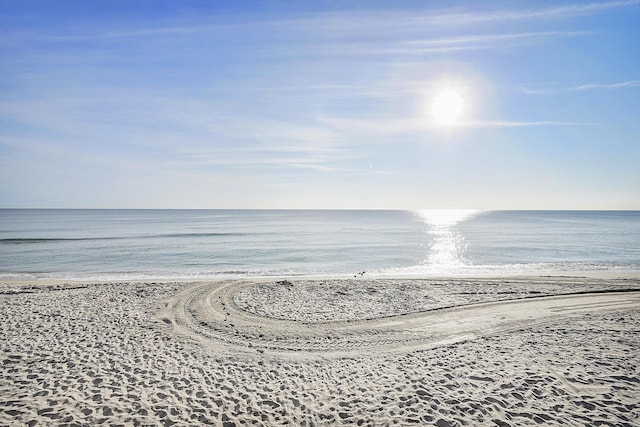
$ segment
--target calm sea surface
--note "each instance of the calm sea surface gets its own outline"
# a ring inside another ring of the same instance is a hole
[[[366,276],[403,275],[479,275],[532,274],[580,271],[640,271],[640,211],[320,211],[276,210],[34,210],[0,209],[0,279],[25,278],[102,279],[189,278],[355,274],[366,270]]]

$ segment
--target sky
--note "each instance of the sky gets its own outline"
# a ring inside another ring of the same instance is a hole
[[[320,0],[316,1],[80,0],[4,0],[0,2],[0,207],[68,208],[501,209],[640,209],[640,0],[457,2]]]

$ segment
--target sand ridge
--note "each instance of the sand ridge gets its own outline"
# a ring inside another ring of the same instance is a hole
[[[509,286],[519,287],[519,297],[639,287],[635,282],[543,279],[500,287],[499,282],[463,281],[451,293],[452,281],[395,281],[407,289],[391,297],[392,282],[341,281],[322,285],[342,298],[343,304],[334,308],[335,319],[319,317],[314,301],[299,302],[306,297],[305,287],[319,287],[321,282],[292,281],[289,286],[290,304],[282,301],[265,309],[268,287],[278,287],[277,281],[184,284],[176,283],[123,283],[0,288],[1,320],[0,425],[265,425],[638,425],[640,386],[640,311],[634,292],[547,298],[558,303],[542,321],[518,323],[501,331],[423,348],[379,345],[378,339],[417,333],[418,343],[429,342],[424,323],[430,321],[419,295],[430,297],[431,312],[459,313],[484,307],[506,309]],[[317,350],[307,335],[338,325],[350,327],[329,349],[349,340],[362,343],[361,349],[325,358],[326,350]],[[283,334],[275,350],[262,345],[267,334]],[[373,309],[352,313],[359,300]],[[524,305],[542,299],[532,298],[511,302]],[[390,296],[389,306],[374,303]],[[362,295],[377,287],[368,300]],[[287,313],[297,311],[297,317],[287,319]],[[351,296],[337,293],[351,288]],[[406,323],[383,326],[386,321]],[[273,317],[262,314],[275,309]]]
[[[157,317],[177,331],[216,345],[230,347],[234,352],[243,351],[286,355],[298,358],[306,356],[339,357],[350,355],[357,356],[364,351],[401,351],[422,350],[488,335],[503,333],[535,324],[560,321],[592,311],[640,306],[640,292],[620,293],[634,288],[611,289],[609,293],[600,288],[567,282],[553,286],[539,286],[534,290],[518,284],[499,286],[484,284],[482,293],[468,291],[468,283],[442,285],[425,281],[397,284],[392,302],[388,291],[394,286],[385,282],[350,282],[348,289],[342,281],[326,283],[306,282],[303,287],[285,280],[276,283],[240,285],[234,282],[195,285],[167,300]],[[298,287],[298,295],[285,297],[289,304],[280,304],[275,301],[278,287],[293,294]],[[320,287],[338,296],[339,303],[332,304]],[[326,298],[309,301],[309,297],[318,294]],[[429,298],[422,296],[425,292],[431,293]],[[362,306],[371,310],[359,312]]]

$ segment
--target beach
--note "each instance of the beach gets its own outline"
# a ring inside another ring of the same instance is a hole
[[[639,278],[549,277],[411,279],[371,278],[359,277],[241,279],[194,282],[141,282],[97,283],[41,281],[0,283],[0,425],[369,425],[498,425],[571,425],[640,426],[640,282]]]

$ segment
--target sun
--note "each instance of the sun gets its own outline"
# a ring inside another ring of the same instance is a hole
[[[466,110],[466,101],[460,90],[453,88],[445,88],[440,90],[432,100],[431,111],[432,118],[436,125],[447,127],[458,125]]]

